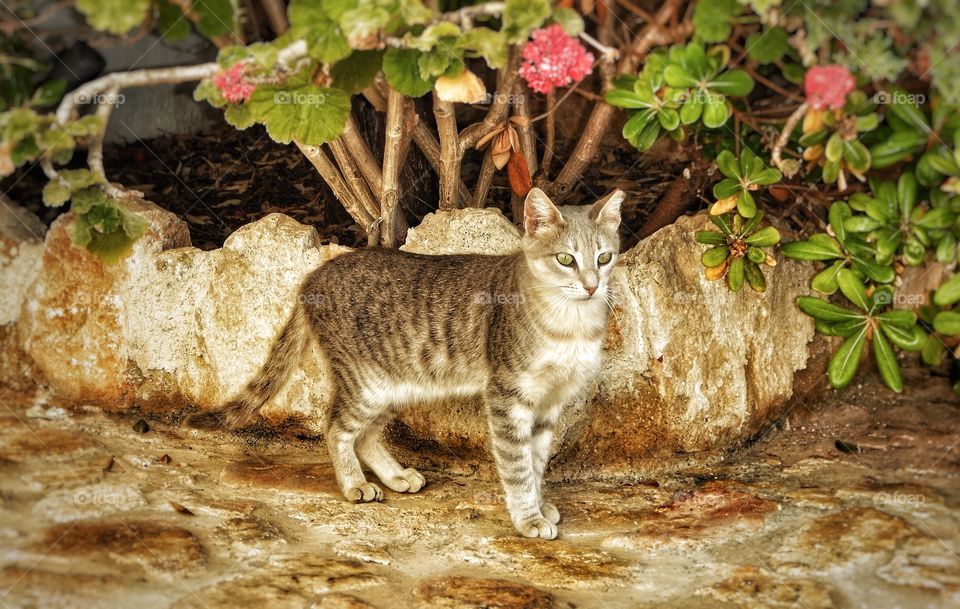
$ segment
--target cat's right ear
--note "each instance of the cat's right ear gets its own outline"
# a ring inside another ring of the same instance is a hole
[[[524,228],[527,235],[534,236],[545,230],[562,226],[564,222],[559,210],[541,189],[534,187],[528,193],[524,202]]]

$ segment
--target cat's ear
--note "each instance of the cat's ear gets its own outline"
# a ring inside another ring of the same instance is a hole
[[[534,236],[545,230],[562,226],[564,222],[559,210],[541,189],[534,187],[528,193],[524,202],[524,228],[527,235]]]
[[[620,206],[626,195],[623,191],[617,189],[612,192],[594,204],[591,208],[589,214],[590,218],[594,219],[599,225],[606,225],[615,230],[619,227],[621,220]]]

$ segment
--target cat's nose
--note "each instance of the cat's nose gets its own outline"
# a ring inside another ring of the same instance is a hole
[[[584,288],[590,296],[594,295],[598,287],[599,286],[586,286],[585,284]]]

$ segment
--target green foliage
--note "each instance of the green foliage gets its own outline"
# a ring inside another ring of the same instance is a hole
[[[873,162],[871,153],[861,140],[865,134],[877,128],[881,120],[880,115],[876,111],[876,106],[862,91],[856,90],[849,94],[844,108],[836,111],[824,110],[809,110],[804,122],[804,133],[798,142],[805,149],[803,155],[804,159],[822,166],[822,179],[829,184],[840,182],[841,189],[845,189],[846,181],[845,172],[851,173],[862,181]]]
[[[887,308],[892,301],[892,291],[886,287],[878,288],[870,292],[859,275],[846,267],[838,271],[837,280],[840,292],[854,307],[841,307],[813,297],[802,296],[797,299],[798,307],[816,320],[818,331],[824,334],[843,337],[843,342],[830,359],[828,366],[828,379],[832,386],[839,389],[848,385],[856,375],[867,342],[872,340],[874,359],[883,381],[892,391],[902,392],[903,382],[894,347],[910,351],[921,351],[925,334],[917,324],[917,316],[912,312]]]
[[[91,26],[96,29],[119,35],[124,34],[137,27],[145,21],[151,8],[151,0],[76,0],[75,8],[84,15]]]
[[[739,214],[710,215],[710,219],[718,227],[719,231],[698,231],[694,237],[699,243],[712,246],[702,254],[701,261],[706,268],[707,278],[715,280],[725,276],[729,289],[734,292],[740,291],[746,281],[754,291],[761,292],[766,290],[766,280],[761,269],[762,265],[774,266],[773,258],[764,250],[777,244],[780,240],[780,235],[776,228],[770,226],[759,228],[764,216],[763,212],[757,212],[754,216],[746,220]]]
[[[708,43],[724,42],[731,35],[733,23],[743,9],[736,0],[713,0],[706,2],[697,2],[693,14],[694,33],[700,41]]]
[[[716,162],[721,172],[726,178],[713,187],[713,193],[719,204],[725,200],[735,200],[737,212],[745,218],[752,218],[758,212],[752,192],[757,190],[762,186],[768,186],[779,182],[782,177],[781,173],[778,169],[768,167],[748,148],[744,148],[738,161],[732,152],[725,150],[718,155]]]
[[[742,69],[723,71],[727,56],[719,52],[707,52],[701,44],[691,43],[672,47],[666,52],[656,52],[648,57],[643,69],[636,77],[625,76],[617,79],[614,87],[605,93],[605,100],[612,105],[628,109],[629,118],[623,129],[624,137],[641,151],[648,150],[664,132],[681,141],[685,136],[684,127],[700,122],[707,128],[720,128],[727,122],[731,114],[730,103],[726,96],[747,96],[755,85],[753,79]]]

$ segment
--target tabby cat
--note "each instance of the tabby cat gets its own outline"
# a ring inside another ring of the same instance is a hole
[[[611,300],[610,279],[618,257],[621,191],[615,191],[593,205],[556,207],[541,190],[533,188],[524,201],[524,235],[520,252],[508,255],[423,255],[370,247],[338,256],[308,275],[300,288],[298,302],[257,377],[233,400],[218,410],[191,418],[192,426],[238,428],[249,424],[267,400],[272,398],[299,362],[311,340],[316,340],[324,354],[336,390],[326,427],[326,441],[340,488],[347,499],[358,503],[383,500],[381,488],[365,479],[362,465],[366,465],[386,487],[397,492],[417,492],[426,484],[422,474],[397,462],[384,444],[381,432],[400,406],[457,397],[483,397],[493,450],[510,517],[520,535],[555,539],[560,515],[556,507],[542,497],[542,483],[554,428],[563,408],[577,398],[598,369]]]

